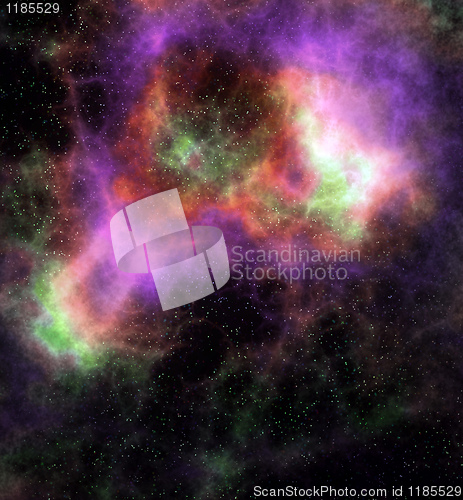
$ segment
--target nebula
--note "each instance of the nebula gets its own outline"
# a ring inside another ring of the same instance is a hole
[[[2,183],[0,274],[1,334],[0,497],[10,499],[49,498],[251,498],[255,488],[320,487],[376,488],[433,484],[456,486],[461,465],[462,315],[462,211],[463,7],[443,0],[319,0],[186,1],[138,0],[75,0],[53,15],[2,13],[0,98]],[[177,188],[189,224],[221,228],[231,261],[236,252],[262,271],[229,282],[214,294],[182,307],[163,312],[153,279],[146,274],[128,274],[118,270],[111,244],[110,220],[118,211],[142,198]],[[302,279],[300,249],[319,258],[315,266],[342,265],[346,272],[320,279]],[[288,279],[268,256],[290,248],[290,268],[299,271]],[[356,255],[341,264],[333,255]]]

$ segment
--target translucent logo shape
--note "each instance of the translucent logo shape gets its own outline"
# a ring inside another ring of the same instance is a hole
[[[230,270],[228,257],[222,230],[211,226],[189,226],[187,222],[177,188],[150,196],[131,204],[114,215],[110,222],[111,237],[117,265],[120,270],[129,273],[152,273],[163,311],[169,310],[202,298],[221,288],[230,279]]]

